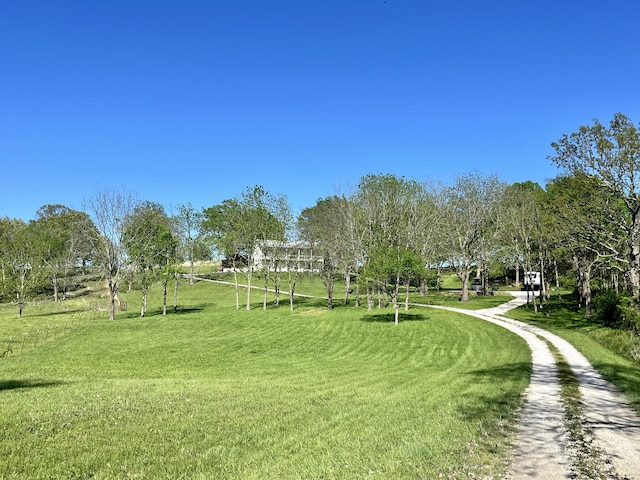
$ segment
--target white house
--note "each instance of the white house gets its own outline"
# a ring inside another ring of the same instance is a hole
[[[253,265],[254,269],[262,269],[266,267],[270,270],[307,272],[314,271],[318,271],[319,266],[322,262],[322,258],[315,255],[314,250],[314,245],[305,241],[296,241],[292,242],[272,240],[266,240],[258,244],[254,250],[253,259]]]

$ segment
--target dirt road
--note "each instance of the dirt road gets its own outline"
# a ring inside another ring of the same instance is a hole
[[[501,315],[511,309],[526,303],[526,292],[509,292],[514,296],[513,300],[495,308],[473,311],[456,308],[441,307],[488,321],[507,329],[522,337],[528,344],[532,354],[532,375],[530,384],[526,391],[526,399],[518,432],[518,437],[508,478],[512,480],[535,479],[585,479],[640,480],[640,418],[612,385],[603,379],[581,353],[565,340],[541,328],[506,318]],[[556,363],[547,342],[553,345],[565,359],[579,382],[582,405],[582,418],[572,425],[571,436],[567,428],[567,415],[561,395]]]

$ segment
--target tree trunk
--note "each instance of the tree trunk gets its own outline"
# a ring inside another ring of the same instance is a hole
[[[562,299],[560,287],[559,274],[558,270],[557,261],[554,260],[554,267],[555,281],[558,299],[558,301],[562,301]]]
[[[345,272],[345,297],[344,304],[347,305],[350,303],[349,297],[351,286],[351,273],[349,269]]]
[[[247,272],[247,297],[246,310],[250,310],[251,308],[251,283],[252,279],[253,269],[250,265]]]
[[[410,284],[410,280],[407,279],[405,282],[405,311],[408,311],[409,309],[409,298]]]
[[[109,313],[109,320],[115,320],[116,308],[117,284],[113,278],[112,274],[109,274],[108,279],[108,286],[110,298]]]
[[[334,308],[333,299],[333,294],[334,286],[333,277],[332,275],[328,275],[327,282],[328,304],[328,309],[332,309]]]
[[[291,271],[289,270],[288,274],[289,282],[289,295],[290,311],[294,311],[294,295],[297,281],[298,272],[297,268],[294,274],[295,275],[291,275]]]
[[[143,285],[142,290],[142,291],[141,312],[140,317],[144,317],[146,312],[147,304],[147,297],[148,287]]]
[[[456,270],[458,270],[458,277],[462,284],[462,289],[461,302],[469,302],[469,293],[468,289],[469,285],[469,280],[471,269],[471,267],[465,267],[460,267]]]
[[[632,215],[631,251],[629,275],[629,279],[631,283],[633,298],[636,304],[640,303],[640,212],[635,211]]]
[[[394,324],[397,326],[399,323],[399,307],[398,300],[399,290],[400,278],[396,276],[395,286],[394,284],[393,293],[393,297],[392,302],[393,300],[394,316]]]
[[[263,310],[267,311],[267,303],[268,283],[268,267],[267,269],[265,265],[264,281],[263,300]]]
[[[174,273],[174,279],[175,283],[174,286],[173,305],[173,309],[175,313],[177,310],[177,303],[179,284],[179,275],[176,271],[176,273]]]
[[[165,316],[167,315],[167,295],[168,281],[166,278],[163,282],[163,302],[162,315]]]
[[[56,275],[53,275],[52,282],[53,288],[53,292],[54,302],[58,302],[59,298],[58,289],[58,280]]]

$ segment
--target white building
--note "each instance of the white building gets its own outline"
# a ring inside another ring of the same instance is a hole
[[[289,242],[285,241],[268,240],[259,243],[254,251],[253,258],[253,266],[256,270],[266,268],[270,270],[307,272],[314,271],[318,271],[323,259],[315,254],[314,249],[314,245],[308,242],[302,241]]]

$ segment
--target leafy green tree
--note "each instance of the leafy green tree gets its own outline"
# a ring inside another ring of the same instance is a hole
[[[557,154],[549,157],[552,161],[572,174],[595,180],[613,196],[621,201],[623,209],[614,201],[601,206],[608,209],[606,213],[624,233],[629,278],[633,297],[636,303],[640,302],[640,133],[636,125],[625,115],[617,113],[607,126],[594,119],[593,125],[580,127],[577,132],[567,135],[552,144]]]
[[[358,268],[358,260],[363,257],[360,253],[362,247],[356,228],[353,203],[343,195],[334,195],[317,201],[315,206],[304,209],[298,218],[298,230],[302,239],[312,246],[318,259],[317,267],[327,291],[328,308],[333,309],[334,286],[336,278],[342,273],[345,280],[345,303],[349,302],[350,279],[353,274],[357,274]]]
[[[21,318],[27,300],[34,290],[35,276],[32,266],[33,256],[31,246],[32,241],[30,237],[31,231],[27,230],[27,226],[22,220],[3,217],[0,221],[0,258],[2,269],[2,287],[3,299],[14,301],[18,308],[18,314]]]
[[[159,279],[163,279],[164,294],[163,309],[163,314],[166,314],[166,291],[168,280],[172,275],[169,269],[174,262],[177,245],[177,241],[172,232],[170,219],[167,215],[163,206],[154,202],[146,201],[137,205],[126,219],[123,237],[123,242],[130,264],[142,290],[141,307],[141,318],[146,314],[148,292],[153,283]]]
[[[51,281],[55,301],[66,298],[70,277],[77,268],[93,260],[94,255],[93,248],[98,234],[90,218],[86,213],[74,210],[63,205],[45,205],[36,212],[36,221],[30,222],[34,230],[34,253],[38,256],[39,262]]]
[[[575,272],[579,306],[585,308],[586,315],[591,315],[591,290],[592,276],[595,269],[604,266],[619,265],[627,260],[625,244],[625,231],[618,223],[612,221],[611,212],[618,211],[617,216],[624,212],[624,204],[599,182],[597,178],[586,176],[582,174],[560,176],[549,182],[544,207],[559,227],[555,234],[559,236],[559,243],[572,259]]]
[[[421,256],[409,249],[401,247],[386,246],[374,247],[369,253],[369,259],[365,267],[366,276],[378,283],[380,287],[386,289],[391,298],[394,311],[394,322],[397,326],[399,322],[399,293],[400,285],[407,284],[410,279],[418,279],[424,276],[424,265]]]
[[[203,211],[204,216],[203,227],[213,245],[227,257],[235,260],[242,257],[247,260],[247,298],[246,309],[251,310],[251,290],[253,274],[255,269],[254,260],[256,249],[260,244],[270,240],[282,241],[286,239],[286,233],[287,222],[283,215],[288,209],[286,197],[279,195],[272,195],[261,186],[248,188],[237,198],[225,200],[221,204],[208,208]],[[238,284],[236,275],[236,304],[239,309]]]
[[[423,187],[416,181],[388,174],[382,175],[367,175],[362,178],[352,199],[356,206],[359,217],[363,250],[365,259],[368,263],[372,251],[382,249],[407,249],[411,248],[418,252],[422,249],[421,238],[414,226],[420,223],[423,213],[420,209],[420,202],[423,197]],[[367,294],[369,309],[373,306],[373,291],[369,288]]]
[[[13,274],[15,260],[13,254],[13,247],[15,243],[15,239],[18,232],[25,227],[25,223],[21,220],[17,219],[11,219],[5,216],[0,218],[0,300],[4,301],[11,300],[15,297]]]

